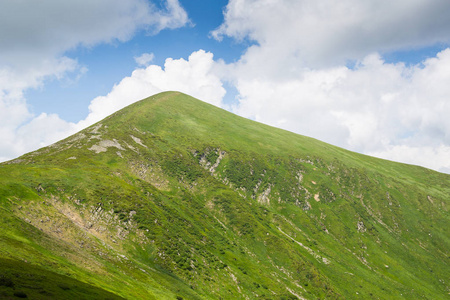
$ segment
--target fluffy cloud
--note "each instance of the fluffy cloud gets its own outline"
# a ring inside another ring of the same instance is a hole
[[[386,0],[370,0],[366,1],[352,0],[339,1],[329,0],[282,0],[278,1],[266,0],[230,0],[225,12],[225,22],[211,34],[218,39],[227,36],[242,40],[247,38],[258,43],[258,47],[249,49],[254,56],[256,50],[264,51],[265,55],[274,55],[288,58],[303,66],[325,66],[338,63],[344,63],[348,60],[359,59],[374,51],[396,50],[408,47],[428,46],[437,42],[450,42],[450,3],[446,0],[401,0],[393,2]]]
[[[187,24],[191,24],[190,20],[189,20],[186,12],[180,5],[178,0],[166,0],[165,5],[166,10],[158,13],[157,21],[150,25],[156,24],[155,29],[153,33],[156,33],[166,28],[173,29],[181,27]]]
[[[369,55],[352,69],[343,66],[318,70],[308,70],[303,72],[301,77],[280,81],[275,81],[265,78],[235,78],[237,88],[239,92],[239,102],[234,108],[236,113],[269,124],[316,138],[352,150],[393,160],[417,164],[440,170],[450,167],[450,104],[448,100],[450,93],[450,49],[446,49],[433,58],[428,59],[421,65],[408,67],[401,63],[395,64],[385,63],[378,54]]]
[[[384,150],[379,152],[368,152],[369,155],[394,161],[402,162],[411,164],[424,166],[442,172],[450,174],[450,163],[448,163],[450,156],[450,146],[445,145],[441,145],[437,147],[425,146],[414,147],[403,145],[391,146]]]
[[[382,1],[285,0],[230,0],[224,13],[225,22],[211,34],[220,41],[225,35],[239,41],[248,40],[254,42],[236,63],[223,66],[223,77],[237,88],[237,103],[233,108],[236,113],[266,123],[320,139],[348,149],[389,159],[417,164],[443,171],[450,170],[450,120],[449,89],[450,50],[446,50],[416,66],[406,66],[401,63],[393,64],[385,63],[379,53],[389,51],[415,48],[450,42],[450,3],[444,0]],[[353,68],[346,67],[349,62],[357,63]]]
[[[183,58],[177,59],[167,58],[163,68],[156,65],[151,65],[145,68],[139,68],[112,88],[111,92],[104,96],[100,96],[92,100],[87,118],[75,124],[63,120],[53,114],[49,115],[44,113],[30,120],[31,115],[28,111],[25,100],[19,102],[17,98],[9,101],[4,97],[0,104],[0,136],[2,136],[2,143],[0,147],[0,161],[12,158],[18,154],[50,144],[78,131],[100,120],[118,110],[137,101],[163,91],[172,90],[180,91],[201,99],[207,99],[209,103],[220,106],[225,93],[222,83],[216,73],[216,64],[213,59],[213,55],[202,50],[191,53],[187,61]]]
[[[147,66],[152,62],[154,58],[154,54],[152,53],[143,53],[143,54],[137,57],[134,57],[134,58],[136,62],[139,66]]]
[[[138,29],[145,29],[151,33],[157,33],[166,28],[176,28],[190,23],[186,13],[176,0],[166,0],[164,9],[159,9],[151,2],[144,0],[138,0],[122,1],[118,0],[80,1],[64,1],[46,0],[37,2],[0,0],[0,66],[0,74],[7,72],[9,77],[14,78],[6,82],[2,81],[1,89],[5,90],[33,88],[40,84],[43,80],[52,76],[60,76],[68,71],[74,71],[74,67],[79,68],[75,60],[63,56],[66,51],[79,46],[90,47],[100,43],[117,41],[121,42],[129,40]]]
[[[39,115],[15,130],[14,138],[3,145],[4,146],[9,146],[8,143],[13,146],[10,150],[11,154],[28,152],[31,149],[40,148],[51,144],[77,132],[78,128],[76,124],[62,120],[58,115],[43,113]],[[0,153],[3,153],[4,149],[0,149]]]
[[[151,54],[135,58],[138,64],[147,67],[137,69],[114,87],[108,95],[95,98],[91,103],[88,117],[77,124],[67,123],[55,116],[43,114],[34,120],[32,125],[21,125],[30,118],[22,92],[26,87],[37,86],[48,76],[64,76],[66,70],[77,70],[77,61],[58,56],[52,45],[42,46],[37,42],[36,53],[50,53],[46,68],[34,67],[35,74],[8,81],[13,73],[11,66],[0,69],[0,86],[12,87],[0,90],[0,123],[5,116],[13,121],[0,128],[1,137],[10,137],[1,147],[11,149],[7,145],[20,145],[22,153],[29,146],[24,140],[35,145],[89,125],[131,103],[164,90],[179,90],[221,107],[225,91],[221,83],[226,81],[237,89],[237,102],[232,109],[235,113],[266,123],[320,139],[345,148],[384,158],[421,165],[450,173],[450,106],[448,99],[450,92],[450,49],[445,50],[415,66],[408,66],[402,63],[386,63],[379,53],[450,42],[450,2],[443,0],[383,1],[281,0],[230,0],[225,11],[225,22],[211,34],[219,40],[225,36],[240,40],[248,39],[254,42],[236,63],[214,62],[212,53],[201,51],[193,52],[189,59],[167,59],[164,66],[148,65],[151,61]],[[133,17],[130,24],[108,34],[112,21],[109,15],[102,35],[96,39],[95,32],[83,34],[74,42],[70,39],[55,42],[56,49],[62,49],[114,40],[126,40],[135,30],[146,27],[151,33],[166,28],[173,28],[189,22],[185,13],[176,0],[168,0],[163,12],[144,1],[135,0],[120,4]],[[35,137],[27,134],[40,125],[62,128],[50,136]],[[0,44],[6,37],[14,41],[14,37],[8,37],[0,25]],[[14,53],[9,46],[0,47],[0,54]],[[101,30],[101,21],[85,27]],[[121,15],[108,10],[120,25]],[[351,68],[346,66],[349,60],[356,64]],[[150,23],[141,13],[153,19]],[[24,55],[23,61],[31,58]],[[59,2],[58,7],[67,5]]]
[[[35,118],[29,110],[25,99],[22,92],[28,88],[35,88],[41,85],[43,78],[50,76],[58,78],[64,77],[64,74],[69,71],[73,71],[77,69],[77,63],[74,59],[64,58],[41,62],[38,67],[19,75],[13,68],[6,68],[0,69],[0,138],[2,142],[0,145],[0,161],[8,159],[43,145],[56,141],[55,134],[67,131],[61,128],[67,128],[67,126],[50,126],[39,133],[37,129],[43,128],[40,124],[51,124],[46,121],[47,117],[54,121],[58,118],[54,115],[50,116],[43,114]],[[60,119],[59,125],[66,122]],[[39,142],[35,142],[37,137],[41,138]],[[26,130],[30,130],[30,134],[26,134]],[[64,137],[64,134],[57,136]]]
[[[44,113],[35,117],[30,113],[24,99],[20,100],[13,94],[14,98],[3,97],[0,102],[0,135],[1,139],[0,148],[0,161],[8,160],[26,152],[48,145],[76,132],[77,128],[75,124],[64,121],[54,114],[49,115]]]
[[[102,42],[123,41],[130,39],[137,29],[145,29],[152,33],[156,33],[166,28],[176,28],[186,25],[189,21],[186,13],[176,0],[169,0],[165,2],[165,9],[158,9],[152,2],[144,0],[131,0],[127,1],[113,0],[103,0],[91,1],[85,0],[71,1],[44,0],[39,2],[33,1],[16,1],[0,0],[1,7],[0,14],[0,64],[7,64],[17,67],[26,66],[33,62],[61,55],[64,51],[79,46],[92,46]]]
[[[139,0],[58,1],[54,0],[32,1],[14,1],[0,0],[0,140],[0,161],[8,159],[50,143],[71,133],[79,127],[60,119],[57,115],[42,114],[36,117],[31,114],[23,94],[27,89],[40,87],[49,79],[62,79],[72,72],[75,79],[87,71],[86,67],[79,65],[76,59],[64,56],[65,51],[78,47],[91,47],[100,43],[128,41],[137,30],[146,30],[153,35],[166,28],[173,29],[189,24],[188,16],[177,0],[167,0],[161,9],[156,6],[155,1]]]
[[[167,58],[163,68],[156,65],[151,65],[142,69],[136,69],[131,76],[123,79],[119,84],[115,85],[108,95],[95,98],[91,103],[89,107],[90,112],[87,118],[79,123],[83,127],[94,123],[114,112],[130,104],[142,99],[163,91],[172,90],[180,91],[209,102],[220,107],[222,99],[225,94],[225,90],[222,86],[222,82],[215,73],[215,64],[212,53],[199,50],[191,54],[187,60],[182,58],[178,59]]]

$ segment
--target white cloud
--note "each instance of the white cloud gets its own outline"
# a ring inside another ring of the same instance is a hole
[[[225,22],[211,34],[218,39],[227,36],[242,40],[246,38],[258,42],[257,49],[265,53],[289,58],[290,62],[295,61],[297,65],[316,66],[325,66],[338,63],[344,63],[350,59],[361,59],[371,52],[425,46],[439,42],[450,42],[450,2],[446,0],[399,0],[394,2],[386,0],[370,0],[366,1],[354,0],[335,1],[331,0],[278,0],[230,0],[225,12]],[[250,51],[255,52],[253,47]]]
[[[189,24],[190,25],[192,24],[188,17],[186,12],[180,5],[178,0],[166,0],[165,5],[166,11],[159,14],[158,21],[156,27],[156,33],[166,28],[173,29],[181,27]]]
[[[145,29],[152,33],[157,33],[166,28],[172,29],[186,25],[189,21],[186,13],[177,0],[168,0],[163,10],[157,8],[152,1],[140,0],[103,0],[91,1],[87,0],[71,1],[44,0],[39,2],[33,1],[16,1],[0,0],[0,57],[0,65],[8,65],[16,67],[25,67],[33,62],[60,56],[64,51],[79,46],[93,46],[99,43],[117,41],[123,42],[129,40],[138,29]]]
[[[151,65],[142,69],[136,69],[131,76],[123,79],[119,84],[115,85],[108,95],[95,98],[91,103],[89,107],[90,112],[87,118],[78,124],[84,127],[92,124],[102,119],[112,113],[124,107],[137,101],[163,91],[172,90],[183,92],[220,107],[225,91],[219,78],[215,73],[215,64],[212,53],[199,50],[191,54],[187,60],[167,58],[163,68],[156,65]]]
[[[64,121],[54,114],[49,115],[44,113],[34,118],[28,109],[25,100],[14,99],[14,101],[10,101],[4,98],[0,103],[0,135],[1,139],[0,148],[0,161],[11,159],[19,155],[41,147],[46,146],[68,136],[69,135],[75,133],[77,128],[75,124]]]
[[[27,89],[40,87],[49,79],[60,79],[66,77],[71,72],[75,81],[86,72],[87,68],[78,64],[77,60],[65,56],[66,51],[79,47],[91,47],[100,43],[121,42],[129,40],[137,30],[145,30],[150,34],[155,34],[164,29],[171,29],[184,26],[190,22],[186,13],[177,0],[166,0],[162,9],[158,8],[154,1],[136,0],[59,1],[55,0],[31,1],[16,1],[0,0],[0,141],[0,161],[8,159],[52,142],[73,132],[75,124],[66,122],[55,115],[42,114],[36,117],[29,111],[24,94]]]
[[[143,53],[143,54],[137,57],[134,57],[134,58],[136,62],[139,66],[147,66],[152,62],[154,58],[154,54],[152,53]]]
[[[191,53],[187,61],[183,58],[177,59],[167,58],[163,68],[156,65],[151,65],[145,68],[137,68],[130,76],[123,79],[105,96],[100,96],[92,100],[87,118],[77,123],[66,122],[54,114],[42,114],[34,118],[28,111],[25,100],[21,95],[4,95],[0,104],[0,134],[2,141],[0,148],[0,160],[10,159],[18,155],[53,143],[100,120],[118,110],[137,101],[163,91],[172,90],[180,91],[201,99],[205,99],[210,103],[220,107],[225,91],[219,78],[215,73],[216,64],[211,53],[201,50]]]
[[[77,129],[76,124],[62,120],[58,115],[43,113],[34,118],[29,122],[17,129],[15,136],[14,146],[20,148],[16,150],[24,150],[43,147],[58,141],[72,134],[76,133]]]
[[[189,23],[187,14],[177,0],[169,0],[165,2],[165,10],[158,9],[152,2],[144,0],[136,0],[122,1],[118,0],[78,1],[58,1],[54,0],[32,1],[14,1],[0,0],[0,74],[7,72],[11,79],[5,83],[4,79],[0,88],[4,90],[34,88],[47,78],[54,76],[61,76],[66,72],[79,68],[82,73],[84,69],[77,65],[75,60],[63,56],[66,51],[80,46],[89,47],[102,43],[107,43],[116,41],[123,42],[129,40],[137,30],[142,29],[155,34],[164,29],[181,27]]]
[[[235,83],[239,93],[239,103],[234,107],[235,113],[266,123],[325,141],[355,151],[404,162],[419,164],[436,169],[450,168],[450,104],[449,100],[450,90],[450,49],[446,49],[433,58],[428,59],[421,65],[408,67],[401,63],[395,64],[385,63],[378,54],[369,55],[353,69],[338,67],[315,70],[304,70],[300,77],[275,81],[258,75],[240,77],[240,72],[236,71]],[[245,64],[228,65],[229,68],[247,69]]]
[[[416,66],[408,67],[401,63],[393,64],[385,63],[378,53],[389,51],[417,48],[450,42],[450,2],[443,0],[402,0],[398,1],[376,0],[363,1],[355,0],[336,1],[330,0],[278,0],[230,0],[224,14],[225,22],[211,34],[219,40],[226,36],[238,40],[249,40],[254,42],[237,62],[228,65],[222,64],[222,78],[236,86],[238,103],[233,108],[237,113],[256,120],[326,141],[352,150],[444,170],[450,169],[450,158],[448,148],[450,144],[450,104],[448,100],[450,93],[450,49],[446,50]],[[345,66],[350,61],[356,62],[356,66],[351,69]]]
[[[167,59],[163,68],[150,64],[151,54],[136,59],[137,64],[148,67],[137,69],[114,87],[108,95],[95,98],[91,103],[89,116],[77,124],[68,123],[52,115],[41,115],[32,126],[22,125],[31,118],[21,93],[25,87],[38,87],[47,76],[64,76],[66,70],[76,70],[78,66],[74,60],[57,56],[51,45],[37,47],[37,53],[53,53],[48,63],[53,71],[43,72],[44,68],[35,67],[36,76],[19,78],[6,68],[0,69],[0,84],[5,82],[12,88],[0,90],[0,108],[7,107],[5,111],[0,111],[0,117],[9,115],[13,123],[0,128],[0,136],[11,137],[5,145],[22,145],[21,151],[29,146],[24,140],[36,145],[41,141],[48,141],[45,136],[34,138],[30,133],[39,126],[59,127],[66,133],[90,125],[117,110],[136,101],[164,90],[178,90],[221,107],[225,92],[221,81],[227,81],[236,87],[238,103],[232,108],[236,113],[266,123],[320,139],[345,148],[376,156],[420,165],[447,172],[450,168],[450,84],[450,48],[416,66],[386,63],[378,53],[385,51],[427,46],[440,42],[450,42],[450,2],[442,0],[383,1],[281,0],[230,0],[225,13],[225,23],[211,34],[219,39],[226,36],[236,39],[249,39],[256,42],[234,63],[214,62],[212,53],[201,51],[193,52],[188,59]],[[156,12],[158,22],[138,22],[141,11],[129,10],[136,13],[131,25],[111,35],[105,34],[101,38],[81,39],[58,44],[58,49],[115,40],[126,40],[137,29],[147,27],[152,33],[165,28],[173,28],[189,22],[177,0],[166,1],[166,10],[162,12],[149,5],[147,11]],[[137,8],[145,2],[136,0],[122,5]],[[353,69],[344,65],[349,59],[357,62]],[[59,136],[60,132],[55,132],[52,138]],[[5,33],[0,28],[0,37]]]
[[[440,145],[436,147],[426,146],[414,147],[402,145],[397,146],[392,146],[380,152],[368,152],[369,155],[394,161],[423,166],[442,172],[450,174],[450,146],[446,145]]]

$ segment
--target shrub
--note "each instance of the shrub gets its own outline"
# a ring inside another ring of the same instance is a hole
[[[58,288],[59,287],[63,290],[70,290],[70,287],[65,284],[61,283],[63,284],[58,284]]]
[[[15,296],[19,298],[27,298],[27,294],[21,291],[18,291],[14,293],[14,297]]]
[[[12,288],[14,287],[14,285],[13,281],[9,278],[2,275],[0,275],[0,286],[4,286]]]

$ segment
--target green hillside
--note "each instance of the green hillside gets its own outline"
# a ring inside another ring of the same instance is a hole
[[[98,123],[60,142],[0,165],[0,298],[67,299],[272,299],[448,299],[450,291],[450,219],[449,214],[450,176],[419,167],[391,162],[354,153],[319,141],[242,118],[181,93],[165,92],[130,105]]]

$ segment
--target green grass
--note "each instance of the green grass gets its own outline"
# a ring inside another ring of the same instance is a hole
[[[27,298],[32,299],[124,299],[114,294],[106,291],[57,273],[51,272],[32,264],[15,260],[4,259],[0,259],[0,298],[5,299]]]
[[[8,262],[8,275],[25,264],[61,277],[53,281],[73,280],[99,293],[104,292],[131,299],[295,299],[298,295],[307,299],[445,299],[449,292],[449,214],[450,176],[425,169],[364,156],[313,139],[247,120],[180,93],[166,92],[133,104],[78,134],[49,147],[25,155],[14,161],[0,164],[0,216],[3,222],[0,237],[0,256]],[[120,144],[121,149],[109,146],[104,152],[97,153],[88,149],[107,140]],[[67,298],[68,290],[43,287],[57,298]],[[358,232],[358,222],[362,222],[364,230]],[[209,167],[220,161],[212,172]]]

